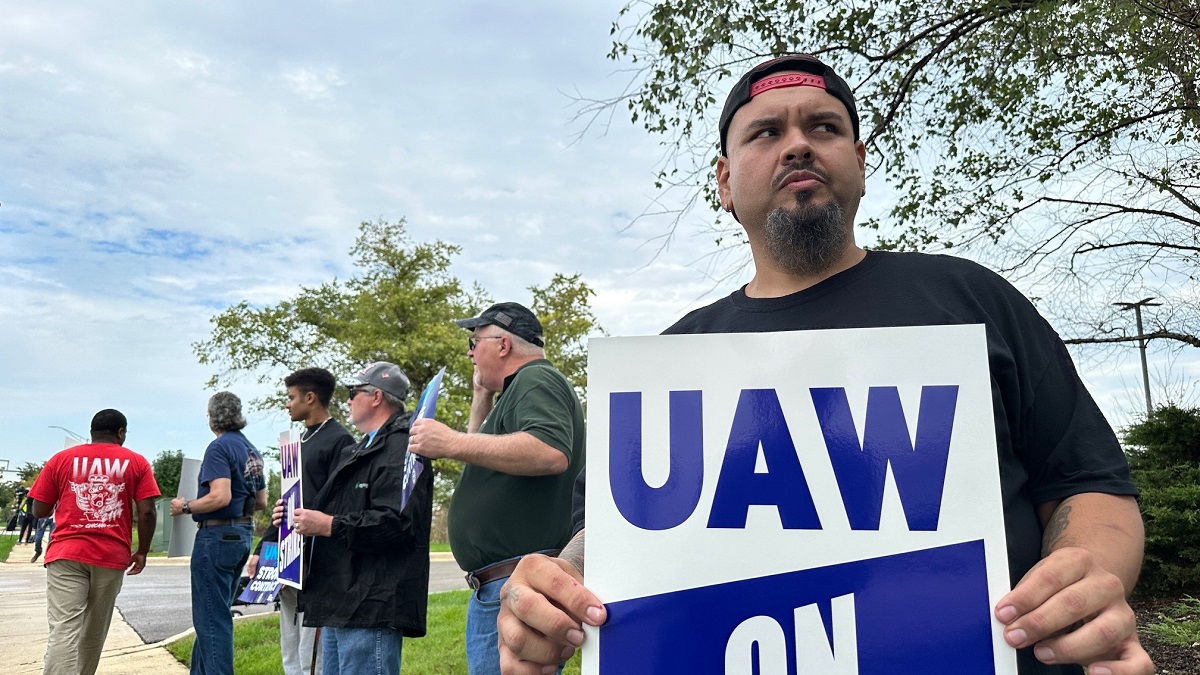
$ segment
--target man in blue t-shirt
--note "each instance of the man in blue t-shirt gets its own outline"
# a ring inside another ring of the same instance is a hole
[[[192,615],[196,636],[191,657],[191,674],[233,675],[233,638],[230,606],[235,595],[241,571],[249,556],[253,530],[253,514],[256,509],[266,509],[267,499],[262,457],[241,431],[246,425],[239,398],[231,392],[219,392],[208,401],[209,425],[216,437],[206,449],[199,473],[197,498],[190,501],[178,496],[171,503],[171,515],[190,514],[199,529],[194,541],[190,563],[191,571]]]

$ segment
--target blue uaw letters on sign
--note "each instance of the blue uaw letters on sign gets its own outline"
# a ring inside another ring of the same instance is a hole
[[[589,484],[587,490],[587,584],[608,604],[609,620],[584,646],[584,673],[724,675],[1015,673],[1015,652],[1005,645],[990,609],[1008,585],[987,359],[982,326],[944,326],[766,334],[670,336],[592,340],[589,346]],[[720,364],[720,369],[697,369],[696,363]]]
[[[853,420],[844,388],[813,388],[810,393],[852,530],[878,530],[887,468],[892,468],[910,530],[937,530],[958,386],[924,386],[914,445],[896,387],[870,387],[862,444]],[[775,390],[742,390],[734,417],[708,521],[708,527],[744,528],[749,505],[770,505],[778,509],[782,526],[787,529],[821,529],[821,524],[781,406]],[[610,395],[610,480],[615,504],[631,525],[650,530],[670,529],[688,519],[698,504],[703,480],[702,391],[672,391],[669,418],[669,475],[664,487],[649,488],[642,474],[641,392],[615,392]],[[767,467],[765,473],[754,470],[760,451]]]

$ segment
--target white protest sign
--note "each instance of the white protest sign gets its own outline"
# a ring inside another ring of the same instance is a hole
[[[284,503],[284,512],[280,523],[279,542],[278,577],[280,583],[296,588],[302,588],[303,572],[303,536],[294,530],[294,509],[303,507],[302,482],[301,478],[302,466],[301,445],[300,438],[293,429],[280,434],[281,490],[281,498]]]
[[[1006,645],[991,609],[1009,586],[985,329],[979,325],[593,339],[589,344],[586,584],[608,605],[609,621],[590,633],[583,654],[584,674],[667,674],[1016,673],[1015,651]]]

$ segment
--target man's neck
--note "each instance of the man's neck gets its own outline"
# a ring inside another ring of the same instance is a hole
[[[827,269],[819,273],[809,275],[796,273],[779,268],[769,256],[752,248],[752,252],[755,264],[755,275],[747,284],[745,292],[749,298],[773,298],[782,297],[808,289],[858,264],[865,258],[866,252],[856,245],[851,245],[844,254]]]
[[[522,357],[514,355],[515,356],[510,357],[509,365],[510,369],[505,375],[503,379],[506,380],[527,364],[535,361],[545,359],[545,354],[541,355]]]
[[[331,416],[327,409],[316,409],[301,421],[307,427],[312,427],[323,423],[330,419]]]

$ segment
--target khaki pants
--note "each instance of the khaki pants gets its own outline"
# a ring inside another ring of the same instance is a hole
[[[105,568],[62,559],[47,564],[47,613],[49,632],[43,675],[91,675],[95,673],[109,628],[116,598],[123,582],[124,570]]]

